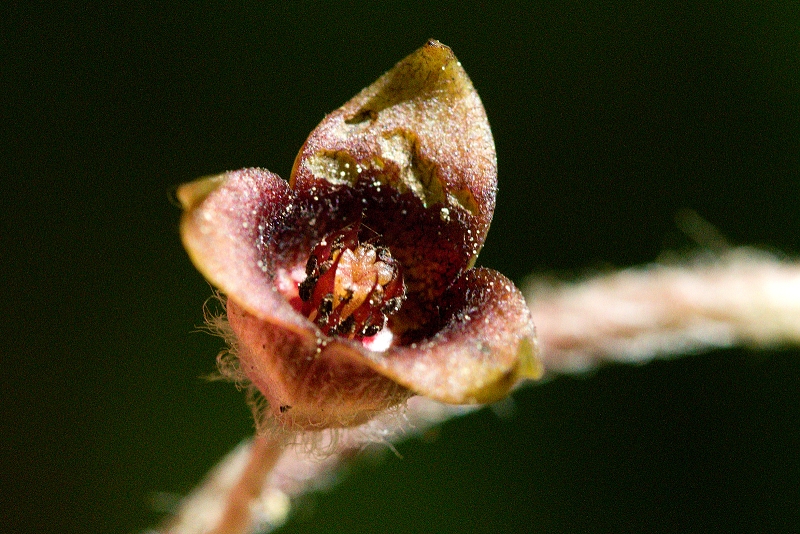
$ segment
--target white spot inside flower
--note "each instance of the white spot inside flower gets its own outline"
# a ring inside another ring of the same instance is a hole
[[[297,290],[298,284],[306,277],[304,266],[298,265],[290,271],[283,269],[279,269],[276,273],[274,285],[278,290],[282,294],[288,298],[297,294]],[[266,269],[266,262],[262,269]]]
[[[369,350],[377,352],[384,352],[389,349],[393,340],[394,336],[389,328],[384,328],[375,335],[369,338],[364,338],[362,341],[363,346]]]
[[[449,222],[450,220],[450,212],[448,208],[444,207],[440,209],[440,217],[443,222]]]

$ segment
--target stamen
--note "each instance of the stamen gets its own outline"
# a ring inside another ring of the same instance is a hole
[[[326,235],[312,250],[306,265],[306,277],[298,286],[299,297],[303,302],[302,312],[320,327],[325,335],[337,335],[350,338],[362,338],[375,336],[386,324],[387,317],[398,312],[406,296],[401,265],[393,258],[389,249],[384,246],[376,246],[371,243],[380,237],[370,238],[369,242],[360,243],[358,236],[361,225],[358,221],[340,231]]]

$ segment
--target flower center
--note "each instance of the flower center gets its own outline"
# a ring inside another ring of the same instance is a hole
[[[338,335],[350,338],[362,338],[374,336],[386,325],[387,317],[397,312],[405,299],[405,288],[400,264],[392,257],[388,248],[367,243],[359,243],[358,236],[361,226],[358,222],[339,231],[327,235],[313,247],[306,265],[306,278],[298,285],[299,295],[303,302],[302,313],[318,325],[326,335]]]

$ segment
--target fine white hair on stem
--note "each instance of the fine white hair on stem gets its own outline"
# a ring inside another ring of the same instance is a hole
[[[532,278],[526,288],[547,372],[572,373],[595,367],[607,361],[643,363],[659,357],[673,357],[739,345],[762,348],[800,343],[800,263],[780,260],[772,255],[750,249],[732,249],[717,255],[616,271],[572,282],[548,282],[542,277]],[[208,478],[185,500],[176,519],[160,533],[207,532],[234,534],[269,531],[286,521],[293,498],[333,483],[341,463],[377,439],[389,445],[475,408],[447,406],[419,397],[412,397],[403,413],[408,425],[396,425],[398,414],[388,414],[363,427],[338,431],[336,453],[321,458],[301,444],[288,445],[262,437],[242,443],[212,471]],[[250,510],[250,522],[242,521],[240,516],[219,514],[214,521],[200,521],[208,509],[220,509],[225,506]],[[271,469],[262,470],[258,481],[246,466],[264,467],[278,452],[282,454]],[[227,523],[219,517],[235,517]]]
[[[549,371],[574,372],[593,367],[604,361],[642,363],[658,357],[672,357],[739,345],[764,348],[800,343],[800,264],[780,261],[772,255],[751,249],[733,249],[720,256],[702,256],[678,263],[660,263],[613,272],[572,283],[551,283],[532,278],[526,289],[546,367]]]

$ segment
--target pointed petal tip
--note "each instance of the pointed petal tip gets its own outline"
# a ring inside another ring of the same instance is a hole
[[[487,117],[481,101],[469,77],[450,48],[432,39],[403,59],[381,77],[323,120],[311,134],[296,158],[289,185],[322,180],[341,185],[340,172],[332,174],[320,171],[328,169],[342,170],[333,164],[320,166],[317,158],[329,163],[357,163],[365,173],[377,165],[384,180],[402,192],[409,191],[420,197],[426,207],[441,204],[463,210],[487,225],[493,211],[496,185],[496,152]],[[349,182],[359,181],[357,176],[348,176]]]
[[[213,284],[217,286],[216,273],[217,269],[209,265],[205,258],[203,242],[204,235],[210,232],[200,230],[201,218],[197,216],[202,209],[204,201],[215,191],[221,188],[227,180],[227,173],[204,177],[181,185],[177,189],[175,195],[183,210],[179,228],[181,239],[191,261],[204,277]]]
[[[519,361],[518,375],[519,379],[539,380],[544,374],[544,367],[540,355],[540,350],[538,341],[535,336],[522,339],[520,344],[518,353]]]
[[[227,173],[223,173],[217,175],[209,176],[197,179],[179,186],[176,191],[176,197],[184,211],[188,211],[193,209],[203,202],[204,199],[215,190],[224,184],[227,179]]]
[[[520,341],[516,354],[517,364],[515,368],[506,373],[496,373],[488,378],[481,386],[466,394],[460,399],[443,400],[443,402],[451,402],[455,404],[487,404],[499,401],[507,397],[514,389],[521,380],[538,380],[544,375],[544,368],[538,354],[538,343],[535,337],[523,337]]]

